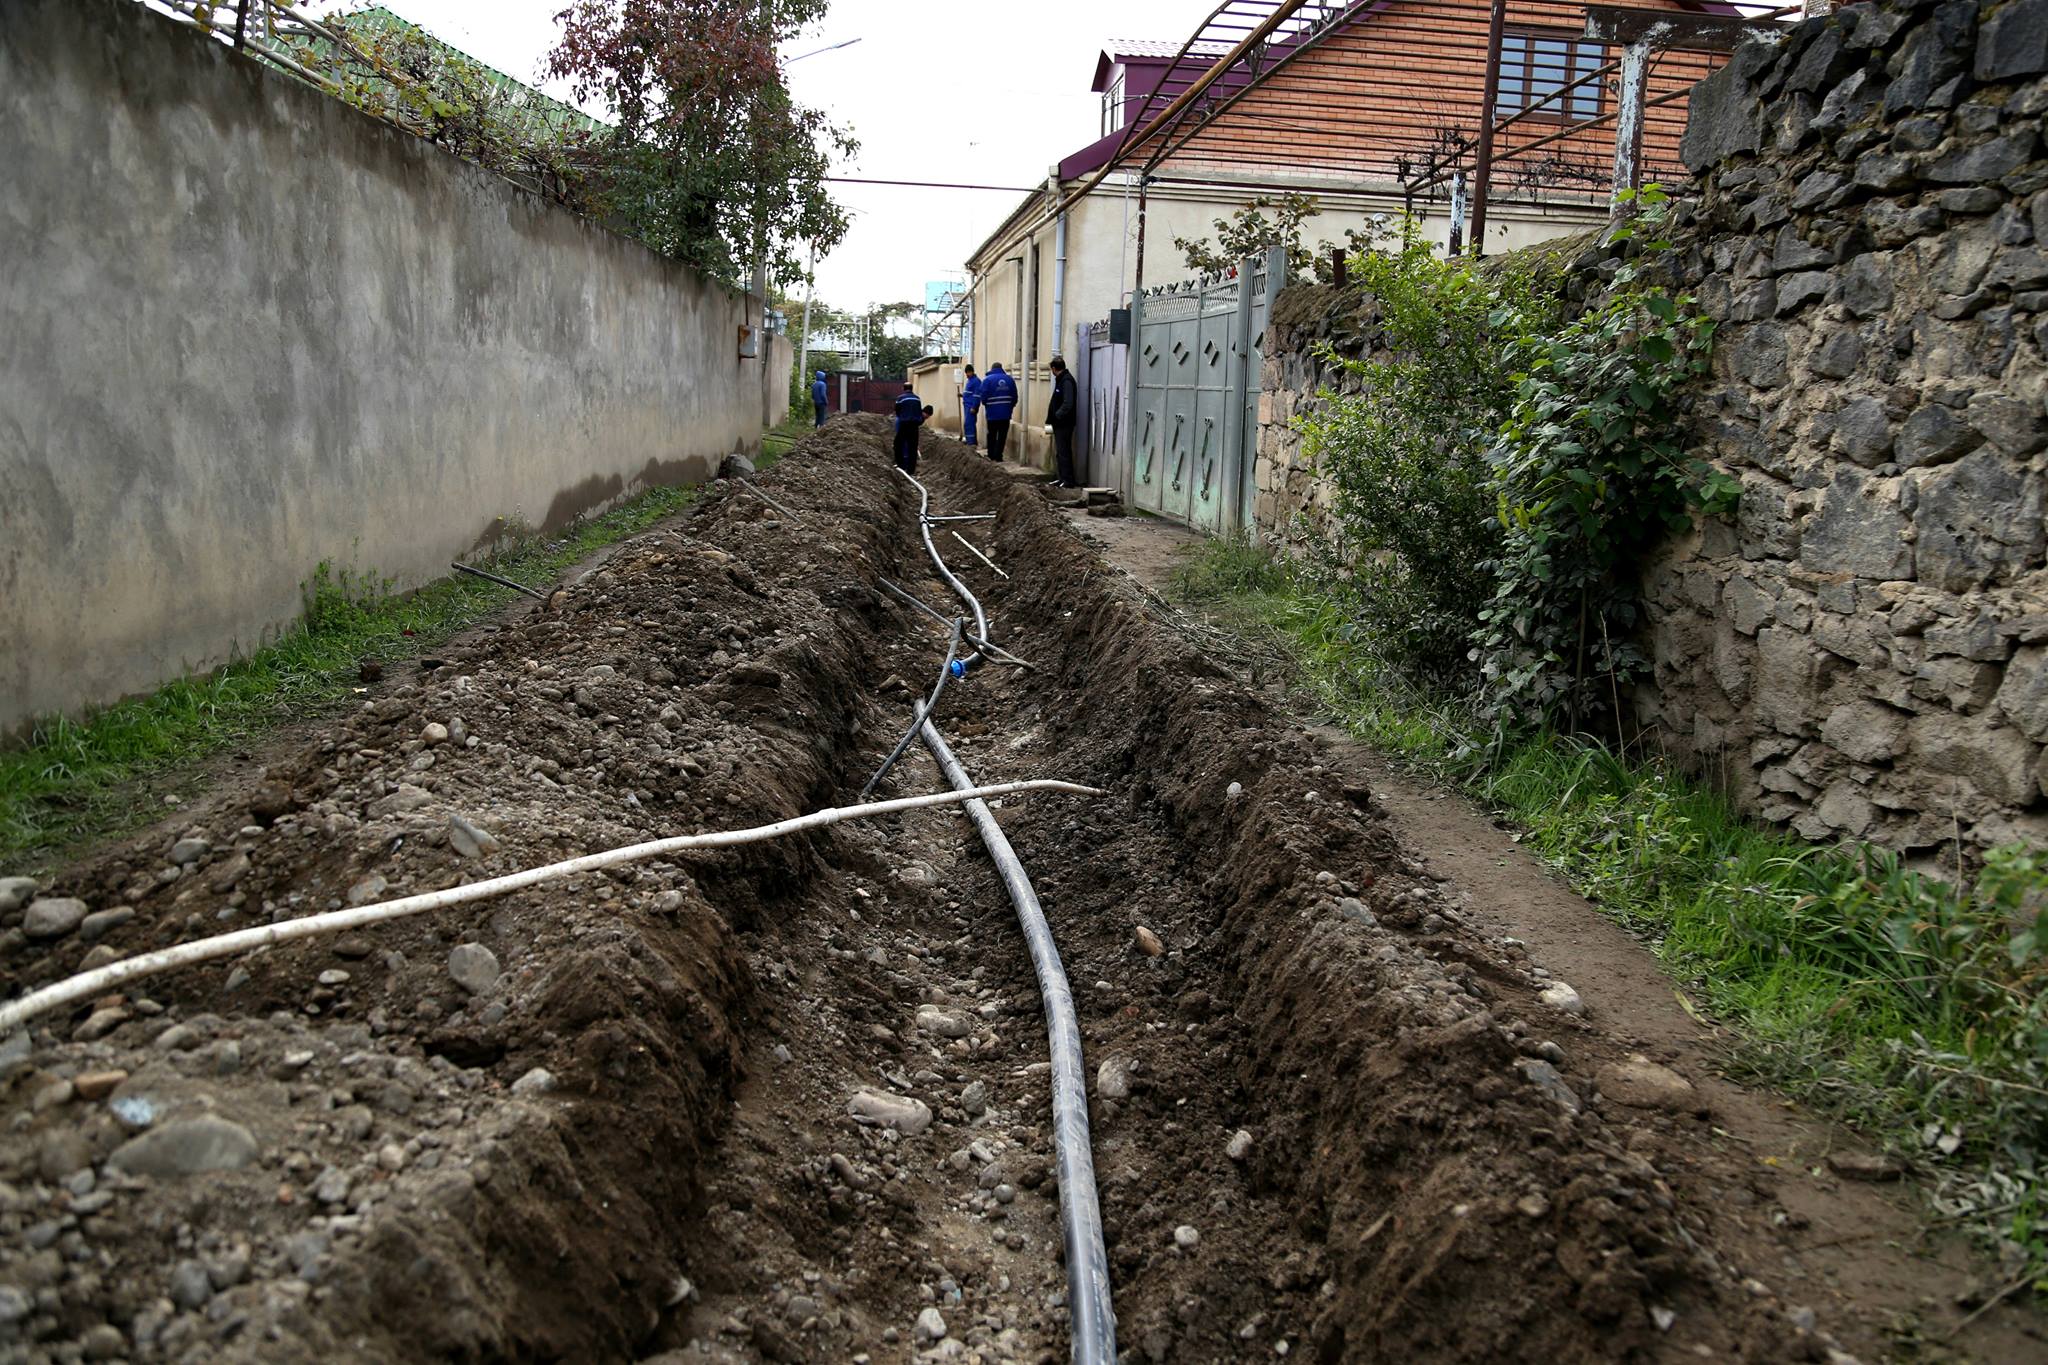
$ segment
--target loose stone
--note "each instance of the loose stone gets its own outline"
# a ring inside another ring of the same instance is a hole
[[[849,1113],[858,1122],[873,1126],[888,1127],[906,1136],[916,1136],[930,1127],[933,1116],[928,1106],[916,1099],[861,1089],[855,1093],[849,1104]]]
[[[89,913],[87,903],[75,898],[43,898],[30,902],[22,923],[22,931],[30,940],[49,940],[63,937],[77,930]]]
[[[213,1115],[171,1122],[121,1144],[107,1160],[110,1168],[124,1173],[159,1177],[184,1176],[208,1171],[241,1169],[255,1159],[259,1147],[253,1134],[244,1126]]]
[[[535,1067],[520,1076],[511,1086],[512,1094],[523,1096],[546,1094],[556,1087],[556,1079],[552,1073],[545,1068]]]
[[[499,961],[493,952],[481,944],[467,943],[450,950],[447,966],[450,977],[466,991],[473,995],[479,995],[489,991],[497,982],[501,973]]]

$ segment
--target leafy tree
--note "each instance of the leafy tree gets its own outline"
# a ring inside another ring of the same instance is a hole
[[[870,375],[877,379],[903,379],[907,377],[908,366],[923,353],[923,335],[895,335],[888,332],[888,324],[894,321],[921,319],[923,306],[920,302],[905,301],[879,306],[871,310],[871,340]]]
[[[1319,212],[1319,202],[1311,195],[1289,193],[1278,196],[1260,196],[1225,218],[1213,220],[1214,240],[1176,237],[1174,241],[1189,269],[1205,273],[1216,273],[1236,266],[1244,257],[1257,255],[1276,245],[1287,248],[1290,274],[1300,276],[1309,269],[1313,254],[1300,243],[1301,224]]]
[[[569,80],[578,100],[599,98],[615,112],[617,127],[605,140],[608,210],[654,249],[723,279],[738,281],[752,268],[757,224],[765,223],[770,282],[787,286],[804,278],[803,243],[827,250],[844,238],[849,219],[823,182],[832,155],[850,155],[858,144],[821,111],[796,104],[783,81],[775,46],[824,13],[824,0],[574,0],[557,15],[563,35],[548,59],[548,74]]]

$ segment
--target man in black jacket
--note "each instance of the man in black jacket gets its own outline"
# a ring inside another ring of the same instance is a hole
[[[1057,476],[1055,486],[1066,488],[1078,488],[1082,486],[1075,467],[1074,450],[1074,435],[1078,417],[1078,395],[1076,383],[1060,356],[1054,356],[1049,366],[1053,376],[1053,389],[1047,420],[1055,446]]]

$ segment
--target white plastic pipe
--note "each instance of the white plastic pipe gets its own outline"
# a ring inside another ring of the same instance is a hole
[[[1046,790],[1096,796],[1105,795],[1101,789],[1059,780],[1037,779],[832,808],[754,828],[674,837],[635,844],[469,884],[233,932],[147,953],[69,977],[0,1007],[0,1034],[53,1009],[95,996],[129,981],[259,948],[482,900],[564,877],[694,849],[729,847],[773,839],[841,822],[1025,791]]]

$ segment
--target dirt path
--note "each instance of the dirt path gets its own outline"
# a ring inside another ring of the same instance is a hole
[[[1403,843],[1483,928],[1526,944],[1529,959],[1568,980],[1588,1005],[1587,1018],[1608,1039],[1690,1077],[1710,1118],[1700,1132],[1703,1176],[1731,1217],[1761,1233],[1784,1231],[1784,1275],[1810,1299],[1866,1324],[1888,1346],[1939,1359],[1945,1347],[1984,1361],[2048,1359],[2048,1334],[2038,1313],[1994,1310],[1955,1330],[2006,1277],[1960,1239],[1930,1231],[1923,1194],[1911,1185],[1845,1182],[1826,1164],[1831,1152],[1867,1154],[1868,1146],[1838,1126],[1807,1116],[1778,1096],[1733,1083],[1722,1076],[1730,1039],[1689,1008],[1645,946],[1605,917],[1465,796],[1410,773],[1336,729],[1304,715],[1299,721],[1333,769],[1368,784]],[[1144,517],[1105,522],[1065,514],[1079,535],[1147,593],[1170,595],[1173,575],[1203,538],[1177,525]]]
[[[557,882],[458,915],[405,921],[160,978],[0,1041],[0,1360],[1059,1361],[1067,1351],[1042,1014],[1008,901],[961,815],[922,813]],[[1527,881],[1483,877],[1488,831],[1425,823],[1390,776],[1302,728],[1197,651],[1027,487],[935,440],[925,464],[940,510],[999,513],[962,531],[1010,574],[954,561],[985,599],[998,639],[1040,670],[983,669],[948,691],[938,721],[977,778],[1065,775],[1105,787],[1104,799],[1029,794],[997,811],[1037,884],[1074,985],[1089,1063],[1094,1150],[1125,1360],[1812,1360],[1883,1353],[1885,1319],[1938,1282],[1859,1278],[1866,1256],[1801,1250],[1836,1226],[1750,1151],[1792,1152],[1765,1107],[1711,1078],[1707,1043],[1627,1013],[1641,954],[1578,923],[1568,897],[1532,912]],[[917,541],[912,490],[887,472],[883,421],[835,421],[762,479],[798,522],[747,496],[712,494],[671,529],[634,539],[553,610],[524,614],[372,696],[274,765],[190,807],[179,831],[153,830],[63,869],[44,893],[79,897],[98,919],[18,946],[4,964],[15,986],[42,984],[93,960],[689,829],[744,826],[853,799],[938,666],[940,632],[875,590],[881,576],[950,611]],[[1582,988],[1590,1013],[1548,1004],[1540,962]],[[943,785],[916,748],[883,790]],[[1647,1050],[1693,1078],[1612,1071]]]

